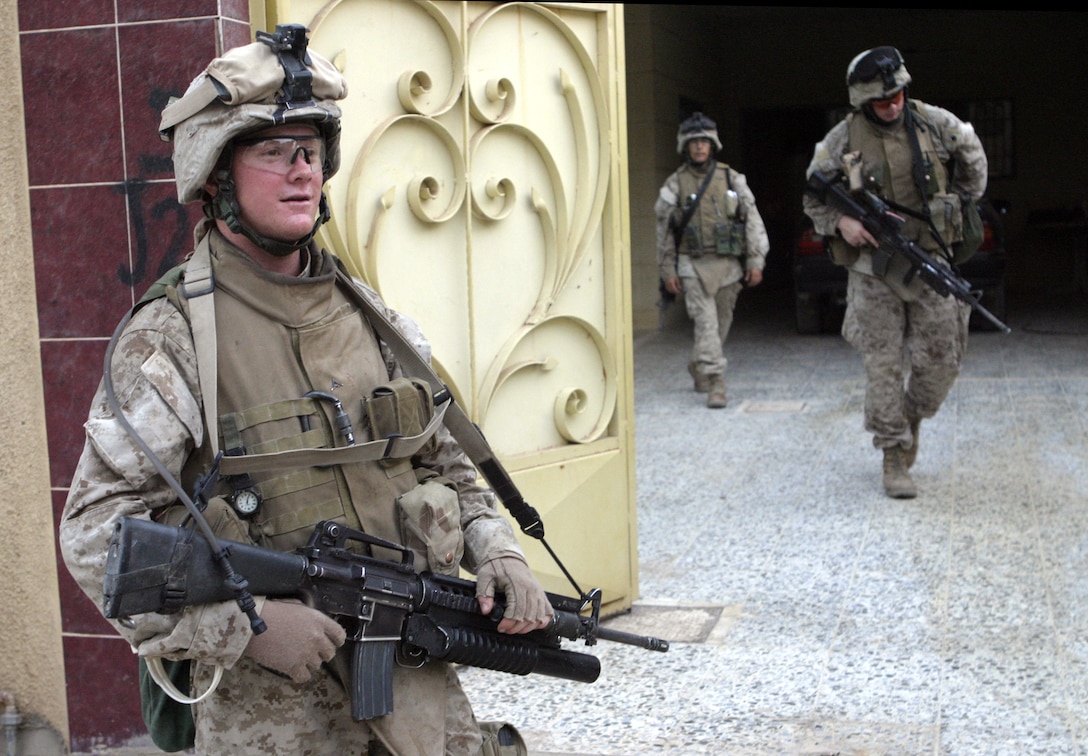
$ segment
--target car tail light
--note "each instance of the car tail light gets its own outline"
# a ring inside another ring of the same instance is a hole
[[[991,251],[995,249],[995,239],[992,226],[988,221],[984,221],[983,224],[984,234],[982,242],[979,247],[979,251]]]
[[[813,229],[809,228],[804,230],[798,244],[797,252],[799,256],[822,256],[826,255],[826,241],[824,235],[816,234]]]

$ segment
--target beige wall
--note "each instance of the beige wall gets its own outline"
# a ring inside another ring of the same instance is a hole
[[[633,281],[657,281],[654,241],[655,235],[652,207],[657,193],[658,177],[654,162],[656,134],[668,134],[670,126],[662,121],[664,108],[657,101],[652,83],[654,78],[653,35],[649,5],[636,4],[625,6],[625,28],[628,118],[628,164],[631,235],[631,268]],[[633,293],[634,331],[642,331],[656,327],[656,288],[635,284]]]
[[[3,387],[4,408],[0,415],[0,478],[4,490],[0,502],[0,551],[9,567],[0,586],[0,693],[9,696],[22,719],[17,747],[19,753],[62,753],[68,730],[58,585],[55,556],[38,330],[22,101],[9,98],[4,118],[0,122],[0,227],[4,241],[0,248],[0,340],[4,354],[0,367],[0,383]],[[0,24],[6,41],[0,41],[0,71],[7,82],[21,82],[16,0],[0,0]]]

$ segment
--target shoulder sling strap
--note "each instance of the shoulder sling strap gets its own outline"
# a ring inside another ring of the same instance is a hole
[[[904,109],[905,125],[909,138],[912,155],[912,177],[922,200],[922,211],[919,217],[926,222],[928,229],[934,238],[948,262],[952,263],[952,256],[944,240],[938,231],[933,221],[926,191],[926,179],[922,154],[917,131],[919,125],[908,100]]]

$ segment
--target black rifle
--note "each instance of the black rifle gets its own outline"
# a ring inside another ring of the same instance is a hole
[[[873,254],[873,272],[878,276],[884,277],[893,254],[901,255],[910,266],[902,281],[908,285],[915,275],[940,295],[946,297],[950,295],[969,305],[1006,334],[1010,332],[1010,328],[980,304],[978,295],[971,291],[970,284],[949,267],[941,264],[928,253],[900,233],[904,220],[893,212],[885,202],[868,190],[849,192],[844,188],[841,174],[829,179],[814,171],[809,178],[805,191],[823,203],[861,222],[866,231],[877,241],[877,247]]]
[[[599,627],[600,590],[591,590],[588,601],[547,593],[555,615],[551,627],[518,635],[498,633],[497,626],[505,607],[499,595],[489,616],[480,612],[473,581],[414,570],[411,549],[329,521],[317,524],[307,546],[291,554],[222,539],[217,543],[229,551],[232,567],[246,579],[252,595],[296,598],[340,621],[352,646],[350,693],[353,718],[358,721],[381,716],[393,711],[392,676],[394,663],[415,668],[432,659],[523,675],[535,673],[581,682],[594,682],[600,674],[600,662],[595,656],[561,649],[561,639],[583,640],[588,647],[603,639],[663,652],[669,649],[668,641]],[[145,612],[174,613],[187,606],[231,600],[237,596],[205,538],[191,529],[126,517],[117,524],[108,552],[103,611],[107,618],[122,620]],[[349,541],[368,551],[374,547],[400,552],[400,561],[389,561],[349,550]]]

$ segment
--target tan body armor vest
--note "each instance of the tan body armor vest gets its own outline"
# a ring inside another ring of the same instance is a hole
[[[224,453],[264,454],[297,449],[327,449],[347,444],[337,422],[337,412],[342,409],[358,444],[370,440],[363,402],[375,388],[390,378],[376,336],[355,305],[338,287],[333,260],[322,252],[312,264],[322,266],[309,276],[295,279],[272,278],[236,252],[212,242],[211,255],[214,280],[219,444]],[[250,537],[259,545],[283,551],[305,545],[317,521],[334,520],[397,543],[403,542],[394,501],[418,482],[407,458],[394,463],[374,461],[252,472],[251,479],[263,502],[249,522]],[[192,479],[211,463],[206,454],[191,459],[184,478]],[[228,476],[220,482],[219,495],[229,496],[240,479]],[[315,391],[335,396],[340,406],[326,399],[305,395]]]
[[[731,186],[728,165],[718,162],[714,174],[708,186],[682,235],[678,253],[698,258],[704,255],[726,254],[722,250],[722,244],[732,242],[732,251],[727,255],[737,257],[744,255],[743,240],[743,231],[734,227],[738,222],[739,201],[727,207],[727,193]],[[677,175],[681,207],[676,210],[677,216],[682,215],[687,206],[688,198],[698,193],[706,175],[697,173],[686,163],[679,170]]]
[[[928,207],[931,219],[942,239],[949,245],[962,239],[962,215],[959,196],[948,192],[948,168],[940,161],[932,139],[931,128],[920,116],[915,101],[908,101],[912,108],[925,182],[925,198],[920,192],[913,173],[914,159],[910,136],[906,127],[880,128],[858,113],[851,114],[848,126],[848,152],[861,152],[863,180],[866,188],[878,195],[919,213]],[[927,251],[939,250],[940,246],[930,232],[925,220],[908,216],[900,233]]]

